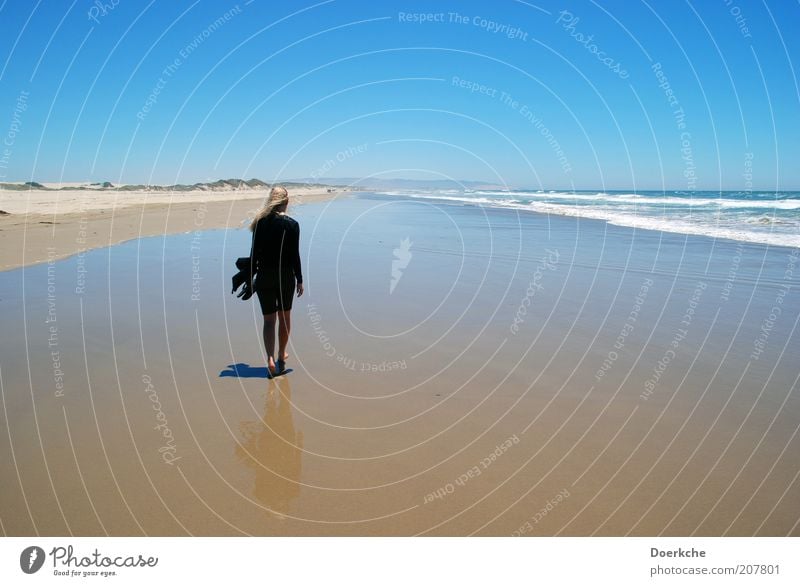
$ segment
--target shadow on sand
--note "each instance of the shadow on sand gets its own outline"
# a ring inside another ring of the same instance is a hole
[[[271,378],[269,374],[266,366],[253,367],[245,363],[238,363],[236,364],[228,365],[227,369],[221,371],[219,375],[221,377],[250,378],[262,378],[267,379]],[[291,372],[293,370],[287,367],[282,373],[276,376],[282,376]]]

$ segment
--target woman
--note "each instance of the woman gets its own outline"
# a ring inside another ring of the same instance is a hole
[[[289,358],[286,352],[291,326],[290,314],[295,290],[299,298],[304,291],[299,250],[299,224],[286,214],[289,200],[287,189],[277,186],[272,188],[267,200],[252,222],[250,228],[253,233],[250,261],[252,274],[256,274],[254,289],[258,297],[264,319],[263,338],[268,360],[268,370],[271,377],[285,371],[285,361]],[[277,359],[275,359],[275,330],[276,320],[279,326]]]

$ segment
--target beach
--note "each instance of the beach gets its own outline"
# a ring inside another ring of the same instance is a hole
[[[0,189],[0,256],[0,271],[66,257],[82,251],[117,244],[134,238],[238,225],[248,215],[252,216],[269,194],[265,190],[152,192],[101,190],[97,189],[8,191]],[[299,202],[324,201],[344,192],[345,188],[311,186],[292,190]]]
[[[180,197],[146,204],[88,211],[94,240],[76,244],[83,211],[49,209],[19,225],[21,210],[3,201],[0,295],[5,334],[1,339],[0,519],[5,535],[169,535],[800,536],[798,355],[800,351],[800,249],[615,225],[598,219],[538,213],[468,202],[382,193],[307,193],[288,213],[299,221],[306,294],[295,300],[288,375],[267,380],[258,305],[230,294],[235,259],[250,252],[246,218],[262,198],[177,201]]]

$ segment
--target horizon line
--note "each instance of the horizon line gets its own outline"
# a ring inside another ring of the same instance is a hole
[[[564,188],[551,186],[537,187],[514,185],[503,185],[490,181],[462,179],[414,179],[406,177],[379,178],[373,177],[350,177],[288,178],[281,180],[265,180],[255,177],[249,179],[221,177],[213,180],[179,183],[113,182],[106,180],[69,181],[65,180],[59,181],[37,180],[0,181],[0,191],[3,185],[50,184],[67,184],[98,185],[109,183],[115,187],[119,186],[140,185],[148,187],[157,187],[207,185],[219,182],[260,182],[270,186],[284,184],[300,184],[329,186],[333,187],[338,186],[325,181],[347,182],[345,186],[356,186],[360,183],[370,180],[385,182],[396,181],[423,183],[451,183],[460,184],[464,189],[469,189],[469,184],[479,184],[494,187],[498,190],[517,191],[548,191],[568,193],[582,191],[594,191],[603,192],[614,191],[680,192],[688,193],[709,192],[738,192],[750,194],[760,192],[772,193],[791,192],[800,192],[800,188],[759,188],[751,186],[739,188],[716,188],[687,189],[662,187],[658,188],[640,187],[605,187],[601,186]]]

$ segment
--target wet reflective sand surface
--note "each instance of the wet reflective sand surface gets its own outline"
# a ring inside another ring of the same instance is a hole
[[[0,273],[2,415],[0,419],[0,520],[6,535],[800,535],[798,336],[800,260],[795,250],[632,230],[597,222],[364,195],[356,199],[298,207],[307,293],[295,302],[288,375],[267,380],[257,304],[242,302],[229,293],[234,259],[250,250],[245,231],[212,231],[140,240],[48,264]]]

